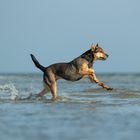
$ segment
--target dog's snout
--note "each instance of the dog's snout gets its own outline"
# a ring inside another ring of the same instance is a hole
[[[107,55],[106,53],[106,57],[109,57],[108,53]]]

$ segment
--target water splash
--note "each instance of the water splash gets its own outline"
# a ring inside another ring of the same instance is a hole
[[[10,99],[12,100],[16,100],[20,98],[19,92],[14,85],[15,84],[9,83],[11,84],[0,85],[0,94],[1,92],[5,94],[5,93],[9,93],[10,95]],[[7,99],[6,95],[2,97],[5,99]]]

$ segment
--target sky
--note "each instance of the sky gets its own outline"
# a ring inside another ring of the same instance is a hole
[[[114,72],[118,73],[123,72],[140,72],[140,66],[139,62],[140,48],[140,0],[0,0],[0,73],[14,73],[19,72],[23,73],[34,72],[40,72],[33,64],[30,58],[30,53],[34,54],[42,65],[47,66],[54,63],[61,62],[66,62],[70,61],[84,52],[89,49],[92,43],[98,43],[110,57],[105,61],[101,61],[95,62],[94,67],[95,71],[101,73],[110,73]]]

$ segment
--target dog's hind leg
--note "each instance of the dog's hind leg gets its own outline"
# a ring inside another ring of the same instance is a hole
[[[57,91],[56,82],[56,78],[54,74],[50,71],[48,71],[48,72],[44,77],[44,81],[47,86],[48,84],[49,89],[50,89],[52,96],[52,100],[56,100],[57,98]]]
[[[52,94],[52,100],[56,100],[57,98],[57,94],[56,93],[57,91],[56,82],[54,82],[50,85],[50,89]]]
[[[46,84],[44,88],[39,94],[38,92],[37,97],[43,97],[46,93],[50,91],[50,89]]]

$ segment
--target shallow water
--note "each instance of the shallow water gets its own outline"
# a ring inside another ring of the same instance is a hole
[[[35,98],[25,99],[32,93],[33,95],[38,92],[42,89],[42,75],[36,74],[0,74],[0,140],[23,140],[27,139],[42,140],[46,139],[49,140],[62,140],[64,139],[69,140],[73,139],[88,140],[94,140],[92,139],[101,140],[128,140],[139,139],[140,135],[140,74],[99,74],[98,78],[114,88],[114,90],[110,92],[100,88],[96,84],[92,84],[86,79],[76,82],[70,82],[62,80],[58,81],[58,94],[59,98],[56,102],[51,101],[51,95],[50,93],[41,100]]]

